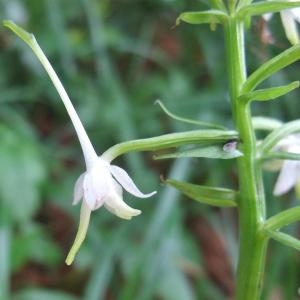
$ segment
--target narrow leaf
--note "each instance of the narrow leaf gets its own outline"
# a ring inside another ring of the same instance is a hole
[[[223,207],[233,207],[237,205],[237,192],[233,190],[224,188],[204,186],[183,182],[171,179],[169,179],[164,182],[181,191],[185,195],[192,199],[202,203],[214,206]]]
[[[268,88],[264,89],[256,90],[255,91],[243,94],[239,97],[239,99],[246,102],[255,100],[258,101],[267,101],[275,99],[281,96],[286,94],[294,89],[299,87],[299,81],[295,81],[287,85],[276,87]]]
[[[250,75],[244,84],[242,88],[242,94],[245,94],[251,91],[259,84],[267,78],[296,61],[300,59],[300,44],[296,44],[298,45],[293,46],[266,62]]]
[[[181,21],[183,21],[190,24],[212,24],[223,23],[226,19],[227,21],[227,16],[224,12],[217,10],[209,10],[211,11],[191,12],[185,12],[179,15],[179,16],[176,21],[176,26],[178,26],[179,25]]]
[[[271,132],[262,142],[259,146],[258,150],[262,153],[262,156],[267,156],[268,154],[277,143],[283,138],[289,135],[300,131],[300,120],[296,120],[287,123],[276,129]]]
[[[277,230],[294,222],[299,221],[300,221],[300,207],[293,207],[277,214],[276,215],[271,217],[265,222],[264,229],[267,230]]]
[[[218,159],[231,159],[242,156],[243,154],[237,149],[233,149],[229,151],[221,145],[212,145],[212,146],[197,148],[189,149],[161,155],[158,155],[154,156],[154,159],[165,159],[172,158],[193,157],[213,158]]]
[[[300,251],[300,240],[293,237],[285,233],[280,232],[278,231],[270,230],[266,230],[265,233],[267,236],[287,246],[295,249],[299,251]]]
[[[238,17],[242,18],[243,19],[246,17],[261,15],[268,13],[280,12],[281,11],[287,9],[295,8],[300,6],[300,1],[288,1],[284,0],[282,1],[265,1],[253,3],[250,4],[241,8],[238,13]]]

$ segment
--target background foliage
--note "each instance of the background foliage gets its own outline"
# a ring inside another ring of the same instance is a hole
[[[2,27],[0,31],[0,106],[0,206],[0,299],[32,300],[103,299],[165,299],[231,299],[234,289],[234,271],[237,255],[237,232],[235,211],[230,209],[212,209],[187,199],[174,190],[160,185],[160,177],[226,187],[237,187],[237,179],[234,161],[214,161],[207,159],[187,159],[152,161],[152,153],[124,155],[117,163],[125,167],[143,191],[159,190],[157,196],[143,200],[131,199],[130,195],[125,195],[126,201],[143,211],[143,215],[129,222],[119,219],[102,209],[93,213],[87,239],[72,267],[65,267],[64,259],[76,232],[80,208],[70,206],[75,180],[84,169],[83,158],[73,127],[57,94],[41,66],[26,46]],[[131,139],[148,137],[165,133],[197,128],[169,119],[154,102],[160,98],[171,111],[189,118],[219,123],[233,129],[228,96],[222,33],[219,27],[213,33],[208,27],[183,25],[173,28],[177,16],[181,11],[207,9],[206,1],[185,0],[113,0],[46,0],[36,1],[1,0],[0,5],[0,19],[11,19],[35,35],[63,82],[99,154],[115,143]],[[264,299],[296,299],[299,286],[299,254],[273,242],[270,247],[264,295]],[[261,63],[289,46],[284,36],[278,16],[272,18],[269,28],[259,17],[253,20],[247,36],[249,72]],[[281,101],[255,104],[253,108],[255,115],[265,115],[287,120],[299,118],[299,91],[285,95]],[[272,195],[275,174],[265,173],[269,210],[273,214],[296,200],[293,192],[284,199],[275,199]],[[273,77],[272,85],[298,79],[297,64]],[[298,227],[291,227],[290,231],[297,231]]]

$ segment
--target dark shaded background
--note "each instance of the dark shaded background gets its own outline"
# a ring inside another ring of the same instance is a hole
[[[125,202],[143,211],[142,215],[129,222],[117,218],[103,209],[94,212],[86,240],[71,268],[64,265],[64,259],[76,233],[79,216],[79,206],[71,206],[73,187],[76,179],[84,170],[84,163],[79,143],[64,107],[46,74],[26,45],[2,26],[0,32],[0,289],[0,299],[33,300],[105,299],[114,300],[153,300],[231,299],[234,289],[233,275],[237,257],[237,236],[235,210],[209,208],[185,198],[176,191],[160,184],[160,177],[233,188],[237,187],[235,161],[214,161],[207,159],[152,160],[153,153],[129,154],[118,159],[117,163],[128,171],[143,191],[148,192],[157,189],[159,194],[149,199],[136,199],[125,193]],[[173,29],[177,15],[182,11],[208,9],[206,1],[162,0],[46,0],[35,1],[0,0],[0,19],[11,19],[34,34],[63,82],[99,155],[114,144],[125,140],[148,137],[176,131],[191,130],[197,127],[172,120],[153,102],[160,98],[171,111],[185,117],[218,123],[234,129],[228,96],[222,31],[219,27],[213,32],[206,26],[189,26],[185,24]],[[263,299],[296,299],[299,286],[299,253],[272,242],[268,254],[266,279]],[[254,19],[247,33],[247,57],[250,73],[263,62],[289,46],[282,29],[279,16],[274,16],[269,24],[270,32],[261,18]],[[283,97],[281,101],[258,104],[253,107],[254,114],[271,116],[284,120],[299,119],[299,90]],[[293,191],[282,199],[274,198],[271,193],[276,174],[265,173],[265,177],[269,216],[296,201]],[[272,85],[287,83],[299,79],[299,63],[277,74],[267,84]],[[295,233],[297,227],[291,226],[288,230]]]

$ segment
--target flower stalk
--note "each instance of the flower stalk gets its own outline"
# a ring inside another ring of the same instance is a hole
[[[265,203],[262,177],[260,167],[256,159],[256,139],[252,125],[250,104],[239,100],[243,85],[246,81],[246,68],[244,38],[244,22],[231,15],[225,27],[225,35],[227,59],[232,110],[237,130],[240,134],[241,144],[240,149],[244,156],[238,157],[239,184],[240,198],[238,203],[239,219],[239,254],[237,274],[236,293],[236,299],[241,300],[252,300],[260,298],[261,284],[264,272],[265,257],[266,251],[266,239],[261,232],[261,228],[265,218]]]

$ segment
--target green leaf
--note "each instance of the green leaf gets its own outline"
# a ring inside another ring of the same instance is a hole
[[[299,251],[300,251],[300,240],[293,237],[285,233],[279,232],[281,231],[269,230],[265,230],[264,233],[269,237],[287,246],[295,249]]]
[[[247,17],[258,15],[262,15],[266,13],[270,13],[279,12],[283,10],[288,9],[295,8],[300,6],[300,1],[289,1],[283,0],[285,1],[265,1],[253,3],[249,5],[242,7],[238,12],[238,17],[243,19]]]
[[[175,133],[168,134],[150,138],[129,141],[118,144],[115,145],[102,154],[102,157],[106,159],[112,160],[121,155],[128,152],[135,151],[156,151],[162,149],[166,149],[190,144],[205,145],[209,144],[226,143],[233,140],[238,140],[238,133],[234,131],[230,131],[210,129],[204,130],[198,130]]]
[[[231,151],[226,151],[225,144],[225,146],[219,145],[211,145],[213,146],[208,146],[206,147],[189,149],[161,155],[156,155],[155,154],[154,159],[165,159],[172,158],[193,157],[202,157],[206,158],[225,159],[231,159],[242,156],[243,155],[239,150],[235,149]]]
[[[277,214],[276,215],[271,217],[265,222],[264,229],[267,230],[277,230],[294,222],[299,221],[300,221],[300,207],[293,207]]]
[[[274,130],[266,137],[258,147],[258,149],[261,153],[262,155],[261,156],[263,157],[268,156],[268,152],[270,152],[275,145],[283,138],[289,135],[300,131],[300,120],[295,120],[297,121],[293,121],[289,122]]]
[[[246,93],[239,96],[239,99],[246,102],[255,100],[258,101],[267,101],[275,99],[281,96],[286,94],[294,89],[299,87],[299,81],[295,81],[287,85],[276,87],[257,90],[256,90],[252,92]]]
[[[223,12],[218,10],[209,10],[211,11],[191,12],[185,12],[179,15],[179,16],[176,21],[176,26],[180,25],[180,21],[183,21],[190,24],[213,24],[222,23],[227,20],[228,16]]]
[[[245,94],[253,90],[256,86],[269,77],[275,73],[291,64],[296,61],[300,59],[300,44],[296,44],[298,45],[293,46],[266,62],[250,75],[244,84],[242,88],[241,94]]]
[[[185,195],[192,199],[202,203],[220,207],[233,207],[237,205],[237,192],[233,190],[229,189],[216,187],[212,187],[197,185],[179,181],[171,179],[166,179],[165,183],[181,191]]]

